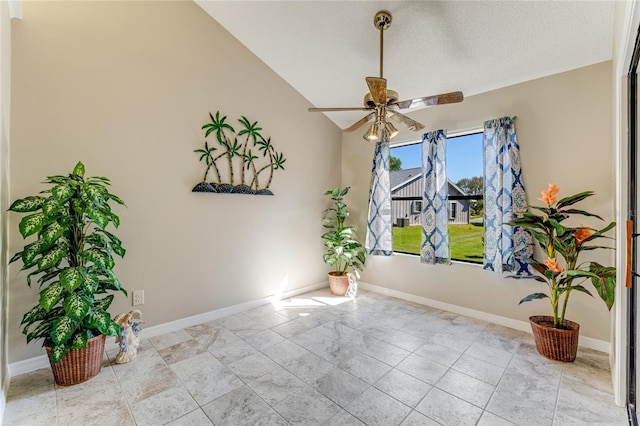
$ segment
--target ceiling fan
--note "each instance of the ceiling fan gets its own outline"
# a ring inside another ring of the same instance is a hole
[[[387,89],[387,81],[383,76],[383,47],[384,31],[390,26],[392,19],[391,14],[387,11],[378,11],[375,16],[373,21],[375,28],[380,31],[380,77],[366,77],[366,81],[369,91],[364,98],[364,107],[340,108],[309,108],[310,112],[361,111],[372,111],[344,131],[350,132],[354,131],[375,118],[375,120],[363,136],[365,140],[373,142],[383,141],[387,142],[398,134],[398,131],[392,123],[386,120],[389,118],[413,131],[423,130],[425,126],[397,111],[404,109],[461,102],[463,98],[463,93],[459,91],[407,100],[403,101],[398,101],[399,96],[397,92]]]

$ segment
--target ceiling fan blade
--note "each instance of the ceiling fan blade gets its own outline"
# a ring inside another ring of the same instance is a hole
[[[325,112],[346,111],[368,111],[373,109],[374,108],[358,107],[347,107],[343,108],[337,107],[339,108],[308,108],[309,113],[310,112]]]
[[[387,115],[399,123],[407,127],[411,131],[417,131],[421,130],[425,128],[425,126],[418,122],[412,119],[407,116],[396,111],[391,110],[387,110]]]
[[[396,102],[392,105],[397,105],[398,109],[403,109],[445,104],[462,102],[464,98],[463,93],[459,91],[431,96]]]
[[[363,118],[344,130],[346,132],[351,132],[356,130],[360,127],[368,122],[371,118],[375,116],[375,112],[373,112],[363,117]]]
[[[377,105],[382,104],[386,104],[387,94],[387,83],[386,79],[382,78],[370,77],[366,77],[366,81],[370,91],[373,101]]]

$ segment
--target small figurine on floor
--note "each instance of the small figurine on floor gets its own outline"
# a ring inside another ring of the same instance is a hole
[[[117,355],[115,361],[118,364],[126,363],[134,359],[137,354],[137,348],[140,342],[138,335],[141,330],[141,324],[145,323],[141,319],[141,311],[137,310],[133,310],[126,314],[118,314],[113,320],[120,325],[120,335],[115,339],[116,343],[119,343],[120,351]]]

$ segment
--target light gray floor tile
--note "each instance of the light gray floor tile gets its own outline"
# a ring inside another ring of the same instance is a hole
[[[607,398],[610,394],[595,386],[588,380],[584,381],[573,377],[563,375],[561,381],[556,410],[559,413],[590,424],[604,424],[608,422],[615,424],[624,424],[627,416],[610,398]]]
[[[375,387],[410,407],[415,407],[431,389],[432,386],[412,376],[397,369],[394,369],[387,374],[374,384]]]
[[[436,383],[445,374],[448,369],[447,367],[432,360],[427,359],[418,355],[413,354],[409,356],[397,366],[397,369],[404,372],[432,385]]]
[[[453,364],[452,368],[456,370],[495,386],[500,380],[505,370],[505,368],[496,365],[483,360],[478,359],[468,355],[464,354]]]
[[[341,410],[329,420],[322,426],[365,426],[365,424],[347,412],[343,410]]]
[[[310,388],[306,388],[296,394],[286,398],[275,406],[274,408],[289,424],[305,426],[309,425],[320,425],[327,421],[340,411],[339,407],[328,399],[316,391]]]
[[[273,361],[265,355],[261,353],[258,353],[232,363],[228,365],[229,369],[239,378],[246,382],[263,376],[280,367]]]
[[[285,340],[282,336],[268,329],[255,334],[243,339],[248,343],[255,348],[262,351],[270,346],[274,345],[281,342]]]
[[[209,352],[222,362],[227,365],[260,352],[243,340],[236,340],[226,345],[212,348],[209,349]]]
[[[98,375],[88,381],[68,387],[59,387],[56,391],[57,401],[57,423],[63,425],[88,424],[122,424],[131,425],[135,424],[123,395],[118,386],[118,382],[112,369],[108,367],[102,369]],[[86,400],[86,395],[92,395],[91,400]]]
[[[401,424],[401,426],[439,426],[440,424],[433,420],[414,410],[409,414]]]
[[[345,409],[369,426],[386,426],[399,425],[410,412],[411,408],[403,404],[377,389],[373,388],[369,388]]]
[[[201,345],[205,347],[209,350],[226,345],[238,340],[240,338],[225,328],[216,321],[206,323],[186,328],[185,331],[195,339]]]
[[[275,425],[287,426],[287,422],[283,419],[270,407],[246,386],[243,386],[203,406],[202,409],[212,422],[217,426],[232,426]]]
[[[423,345],[414,351],[414,353],[428,359],[432,360],[449,367],[455,363],[462,353],[453,349],[430,342]]]
[[[112,364],[119,349],[114,343],[107,348],[102,372],[92,380],[72,387],[55,387],[50,368],[11,378],[3,425],[134,424],[134,415],[138,424],[205,425],[305,425],[324,424],[329,426],[466,424],[476,418],[478,426],[519,425],[566,426],[626,424],[626,410],[615,406],[607,354],[580,347],[575,363],[552,362],[538,354],[530,334],[363,290],[355,299],[331,296],[326,288],[266,306],[149,339],[142,336],[136,359],[126,364]],[[485,402],[487,411],[478,417]],[[246,384],[231,371],[230,364]]]
[[[217,320],[219,324],[239,337],[244,338],[257,333],[268,328],[268,325],[263,324],[243,313],[239,313],[237,314],[222,318]]]
[[[212,355],[208,352],[190,359],[173,364],[172,368],[199,405],[205,404],[242,386],[243,384],[229,369]]]
[[[213,426],[213,424],[210,420],[202,410],[203,409],[199,408],[167,424],[167,426],[209,426],[209,425]]]
[[[169,347],[192,339],[192,336],[183,329],[177,331],[150,338],[149,341],[154,347],[157,351],[158,350]]]
[[[481,408],[485,407],[496,387],[455,370],[449,370],[436,385],[436,387],[464,400]]]
[[[324,375],[320,377],[312,384],[313,388],[343,408],[357,397],[369,387],[368,384],[337,367],[335,367]]]
[[[293,359],[283,364],[282,366],[296,376],[308,384],[314,384],[318,379],[326,374],[334,368],[332,364],[316,355],[309,352],[308,353]]]
[[[46,368],[37,370],[33,372],[11,378],[6,403],[4,420],[3,424],[10,425],[31,425],[35,426],[40,425],[47,426],[52,424],[56,424],[56,394],[53,376],[50,368]]]
[[[416,410],[430,418],[446,426],[456,426],[475,425],[482,413],[482,409],[439,389],[433,388],[427,395],[416,407]]]
[[[122,391],[127,395],[127,401],[131,404],[177,386],[179,382],[178,378],[175,374],[153,347],[149,349],[139,352],[137,357],[131,362],[124,364],[113,364],[112,368],[117,378]]]
[[[508,370],[497,387],[486,408],[489,411],[505,419],[522,426],[540,426],[551,425],[553,420],[553,411],[547,408],[555,406],[558,391],[558,387],[545,379],[532,377],[513,370]]]
[[[278,368],[261,377],[247,382],[253,391],[270,405],[273,406],[290,396],[294,395],[309,386],[281,367]]]
[[[515,426],[515,424],[506,420],[487,411],[484,411],[477,426]],[[579,425],[574,425],[577,426]]]
[[[143,425],[147,425],[151,426],[168,422],[177,419],[198,408],[198,405],[184,387],[180,386],[165,391],[138,402],[130,405],[131,411],[138,426]]]
[[[283,365],[291,362],[298,357],[309,354],[311,352],[288,340],[282,342],[264,349],[262,352],[278,364]]]
[[[373,384],[385,374],[392,369],[392,367],[367,355],[357,352],[356,354],[345,361],[338,361],[337,366],[358,378],[369,384]]]

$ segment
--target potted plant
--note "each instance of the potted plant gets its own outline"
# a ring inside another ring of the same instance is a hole
[[[105,337],[120,335],[120,328],[107,311],[114,296],[105,294],[112,290],[127,294],[113,272],[114,254],[123,257],[126,252],[119,239],[105,229],[110,222],[117,228],[120,221],[109,205],[110,201],[124,205],[122,200],[108,191],[109,179],[102,177],[85,177],[85,166],[79,161],[70,175],[64,176],[49,176],[45,182],[51,186],[38,195],[16,200],[8,210],[29,214],[21,219],[19,230],[24,239],[36,235],[36,240],[28,244],[11,259],[10,263],[20,259],[23,264],[22,270],[30,270],[26,278],[29,286],[35,278],[40,288],[38,304],[26,313],[21,322],[27,342],[41,338],[47,352],[56,382],[61,385],[71,385],[90,379],[100,371],[104,351]]]
[[[365,259],[365,254],[361,243],[357,242],[354,227],[345,225],[345,219],[350,215],[343,200],[351,187],[346,187],[342,189],[338,188],[326,191],[325,195],[330,196],[334,205],[323,212],[323,226],[329,230],[322,235],[327,252],[323,255],[324,262],[335,267],[334,271],[328,273],[329,284],[332,294],[342,296],[346,294],[350,284],[355,284],[356,279],[359,278],[358,271],[362,269]]]
[[[543,355],[549,358],[562,361],[574,361],[577,353],[579,324],[565,319],[570,294],[575,291],[594,296],[583,284],[589,280],[610,311],[613,304],[616,279],[616,268],[593,261],[579,261],[581,252],[611,248],[592,244],[596,239],[607,238],[604,234],[616,225],[613,221],[600,230],[586,226],[572,227],[563,225],[564,221],[574,216],[592,217],[603,220],[600,216],[570,207],[596,193],[589,191],[582,192],[557,200],[559,189],[555,184],[550,184],[547,190],[543,191],[540,200],[545,203],[545,207],[533,207],[538,213],[527,212],[520,214],[507,224],[528,230],[538,242],[545,258],[541,263],[530,256],[524,259],[539,275],[513,278],[530,278],[546,284],[548,288],[548,294],[537,292],[524,297],[519,303],[545,298],[550,300],[553,316],[533,316],[529,318],[538,351]]]

